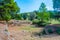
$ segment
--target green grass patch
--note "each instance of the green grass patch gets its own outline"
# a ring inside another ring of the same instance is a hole
[[[27,27],[23,27],[19,28],[19,30],[23,30],[32,31],[39,30],[39,28],[32,26],[25,26]]]
[[[58,20],[54,20],[54,18],[51,22],[51,24],[60,24],[60,22]]]

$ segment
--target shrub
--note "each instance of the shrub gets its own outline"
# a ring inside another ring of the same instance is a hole
[[[45,24],[45,22],[41,21],[37,24],[40,26],[44,26]]]
[[[41,21],[37,19],[36,19],[32,21],[32,24],[34,24],[38,26],[38,27],[42,26],[43,27],[47,25],[47,24],[51,24],[49,22]]]
[[[56,33],[60,35],[60,28],[59,26],[56,30]]]
[[[52,29],[48,29],[48,31],[50,34],[53,33]]]
[[[38,24],[40,20],[36,19],[32,21],[32,24]]]
[[[47,23],[43,21],[39,21],[37,25],[40,26],[46,26],[47,24]]]
[[[59,35],[60,35],[60,27],[57,27],[55,32]],[[51,30],[53,29],[49,29],[47,30],[49,34],[55,33]],[[43,35],[47,33],[45,32],[44,28],[42,32],[41,32]]]
[[[53,33],[51,29],[49,29],[48,32],[49,34]],[[41,33],[44,35],[45,34],[46,34],[45,30],[44,29]]]

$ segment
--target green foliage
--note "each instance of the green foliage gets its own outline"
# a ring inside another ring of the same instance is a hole
[[[27,13],[22,13],[22,17],[25,21],[28,17]]]
[[[54,16],[56,20],[59,20],[60,16],[60,12],[55,12],[55,15]]]
[[[40,19],[42,21],[46,19],[47,20],[49,20],[50,16],[49,12],[48,12],[45,4],[43,3],[41,3],[41,5],[39,9],[39,12],[37,13],[38,19]]]
[[[11,19],[11,17],[9,13],[9,9],[7,8],[6,10],[2,5],[0,8],[1,13],[0,11],[0,20],[6,20],[7,21]]]
[[[38,24],[40,20],[36,19],[35,18],[32,22],[32,24]]]
[[[53,0],[53,6],[55,13],[54,17],[55,17],[56,20],[59,20],[60,16],[60,9],[59,11],[60,5],[60,0]]]
[[[60,34],[60,27],[57,27],[55,30],[55,31],[59,36]],[[51,30],[53,29],[49,29],[47,30],[49,34],[55,33]],[[39,33],[42,33],[43,35],[46,34],[45,30],[43,29],[44,30]]]
[[[34,24],[39,27],[43,27],[47,25],[48,24],[50,24],[45,22],[46,21],[41,21],[37,19],[36,19],[32,21],[32,24]]]
[[[54,10],[56,8],[59,8],[60,6],[60,0],[52,0],[53,2],[53,6]],[[60,10],[58,9],[55,11]]]
[[[48,29],[48,31],[49,33],[53,33],[52,29]]]
[[[29,20],[34,20],[36,16],[37,15],[33,12],[34,13],[30,13]]]
[[[41,3],[39,10],[39,12],[46,12],[47,10],[46,5],[43,3]]]
[[[45,12],[41,12],[36,15],[38,15],[38,19],[43,20],[41,21],[45,20],[49,20],[50,16],[51,15],[47,12],[43,13]]]
[[[60,35],[60,28],[59,26],[56,30],[56,33]]]
[[[14,19],[19,20],[21,20],[22,19],[21,14],[15,14],[15,15]]]
[[[47,23],[43,21],[39,21],[38,24],[38,26],[42,26],[43,27],[47,25]]]
[[[2,20],[9,21],[11,18],[12,16],[13,18],[12,14],[17,13],[19,11],[19,7],[17,6],[16,2],[13,1],[15,0],[4,0],[0,2],[0,6],[1,4],[0,9],[0,20]]]
[[[29,19],[30,20],[34,20],[36,16],[34,12],[28,12],[30,13],[26,12],[28,13],[22,13],[22,17],[24,20]]]
[[[46,35],[46,33],[44,29],[42,29],[44,30],[39,33],[43,33],[41,34]],[[51,34],[53,33],[51,29],[48,29],[48,33]]]
[[[56,14],[52,11],[48,11],[49,15],[50,13],[50,18],[54,18],[54,14]]]

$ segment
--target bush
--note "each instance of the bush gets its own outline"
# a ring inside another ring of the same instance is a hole
[[[32,21],[32,24],[38,24],[40,20],[36,19]]]
[[[37,25],[39,26],[43,26],[43,27],[47,25],[47,24],[49,24],[44,21],[39,21]]]
[[[53,33],[52,29],[48,29],[48,31],[50,34]]]
[[[51,29],[49,29],[48,32],[49,34],[53,33]],[[45,30],[44,29],[41,33],[44,35],[45,34],[46,34]]]
[[[37,19],[36,19],[32,21],[32,24],[34,24],[38,26],[38,27],[42,26],[43,27],[47,25],[47,24],[51,24],[50,23],[43,21],[41,21]]]
[[[56,33],[60,35],[60,28],[59,26],[56,30]]]
[[[42,21],[41,20],[38,24],[38,26],[45,26],[46,23]]]
[[[57,27],[55,32],[59,35],[60,35],[60,27]],[[48,29],[48,33],[50,34],[55,33],[51,30],[53,29]],[[47,33],[45,32],[44,28],[42,32],[41,32],[43,35]]]

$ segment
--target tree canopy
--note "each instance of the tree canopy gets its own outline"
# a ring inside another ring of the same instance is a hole
[[[38,14],[37,14],[39,18],[39,20],[40,18],[42,22],[43,20],[44,19],[48,19],[50,15],[47,11],[46,5],[43,3],[41,3]]]
[[[19,7],[18,7],[16,2],[13,1],[15,0],[2,0],[0,3],[0,20],[4,20],[7,21],[11,19],[12,18],[12,14],[14,14],[18,12],[19,12]]]

